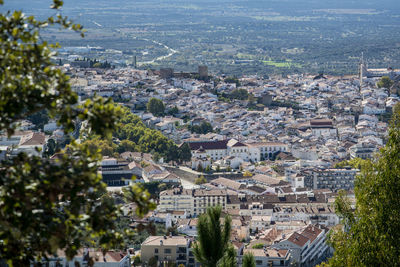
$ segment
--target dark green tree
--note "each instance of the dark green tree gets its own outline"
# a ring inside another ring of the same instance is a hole
[[[90,152],[88,146],[76,144],[71,134],[75,129],[77,119],[87,122],[85,128],[88,133],[97,134],[105,138],[110,138],[121,109],[108,100],[98,97],[78,104],[78,96],[72,91],[68,82],[69,78],[51,62],[57,45],[48,44],[40,38],[40,32],[49,26],[59,26],[77,31],[83,35],[81,26],[73,23],[59,13],[63,1],[53,0],[52,8],[58,13],[41,21],[32,16],[27,17],[20,11],[12,11],[0,14],[0,130],[10,136],[15,132],[16,122],[38,112],[45,111],[62,126],[70,142],[69,148],[55,161],[21,153],[15,157],[0,163],[0,258],[10,266],[29,266],[34,260],[39,261],[55,253],[60,249],[65,251],[68,259],[72,258],[82,246],[95,245],[104,249],[115,248],[122,244],[122,234],[116,229],[115,220],[120,214],[120,209],[106,193],[106,188],[98,172],[98,163],[101,158],[99,154]],[[129,199],[138,203],[137,213],[142,214],[150,209],[149,195],[136,185]]]
[[[187,162],[191,160],[191,151],[190,147],[188,143],[183,143],[179,148],[179,160],[183,162]]]
[[[255,258],[254,260],[254,255],[250,253],[245,253],[242,260],[242,267],[256,267]]]
[[[126,140],[122,140],[118,145],[117,149],[118,153],[128,152],[132,152],[137,151],[137,148],[135,143],[127,139]]]
[[[354,213],[348,200],[343,192],[340,193],[335,203],[335,209],[342,220],[343,228],[337,228],[331,233],[329,241],[335,250],[333,257],[326,263],[322,266],[399,266],[400,260],[400,198],[398,197],[400,192],[400,117],[399,106],[395,106],[393,116],[389,130],[389,138],[387,144],[370,164],[365,164],[362,168],[361,174],[356,178],[355,185],[355,190],[356,204]]]
[[[393,85],[393,81],[387,76],[383,76],[377,83],[378,88],[384,88],[388,89]]]
[[[119,140],[130,140],[125,144],[130,144],[132,147],[135,143],[135,151],[138,151],[148,153],[157,153],[167,161],[179,161],[179,153],[177,145],[171,140],[166,137],[159,131],[147,128],[138,116],[132,114],[128,108],[122,108],[121,111],[122,115],[120,120],[117,123],[116,131],[114,131],[114,137]],[[119,144],[122,145],[123,141]]]
[[[157,163],[161,158],[161,157],[160,153],[156,152],[154,152],[152,157],[153,161]]]
[[[45,156],[49,157],[53,155],[55,153],[57,146],[56,141],[52,138],[50,138],[47,142],[46,146],[46,150],[44,152]]]
[[[179,110],[177,106],[174,106],[174,107],[168,110],[168,115],[173,115],[171,116],[178,114],[179,112]]]
[[[162,100],[155,98],[151,98],[147,104],[147,111],[151,113],[155,116],[162,116],[164,115],[165,107],[162,101]]]
[[[230,98],[233,99],[246,100],[248,97],[248,91],[244,89],[236,89],[232,91],[229,95]]]
[[[28,117],[27,119],[33,123],[39,129],[43,130],[44,125],[48,123],[49,121],[49,116],[46,110],[42,110],[40,111],[35,113],[29,116]]]
[[[211,207],[207,209],[207,213],[200,216],[198,222],[197,227],[198,241],[195,242],[193,250],[196,260],[204,266],[209,267],[216,267],[218,263],[225,254],[228,249],[230,245],[231,219],[229,216],[225,216],[223,225],[220,220],[222,209],[220,205],[216,207]]]
[[[201,130],[201,133],[205,134],[213,131],[213,129],[212,125],[208,122],[202,122],[200,126]]]
[[[188,126],[188,129],[193,133],[201,134],[205,134],[211,132],[213,132],[213,128],[211,124],[208,122],[202,122],[200,125]]]
[[[240,86],[240,82],[237,77],[228,77],[224,79],[224,82],[227,83],[235,83],[237,87]]]

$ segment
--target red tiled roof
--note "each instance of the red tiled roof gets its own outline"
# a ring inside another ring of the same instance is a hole
[[[197,150],[201,147],[206,150],[221,149],[227,149],[227,146],[228,140],[222,140],[220,141],[214,141],[196,142],[188,142],[189,145],[191,150]]]
[[[288,242],[289,241],[294,244],[300,247],[303,247],[309,240],[310,239],[301,234],[295,232],[288,238]]]
[[[20,145],[44,145],[45,143],[45,135],[44,133],[34,132],[31,138],[27,140],[23,143]]]
[[[314,225],[309,225],[303,230],[302,235],[307,237],[312,243],[315,240],[322,231],[320,228]]]
[[[310,123],[311,126],[332,126],[332,121],[327,119],[313,119],[315,120],[311,120]]]

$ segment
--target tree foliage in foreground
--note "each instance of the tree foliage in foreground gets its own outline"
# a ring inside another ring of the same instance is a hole
[[[256,267],[255,259],[253,254],[249,253],[245,253],[243,257],[242,263],[242,267]]]
[[[229,245],[224,254],[222,258],[220,259],[218,263],[218,267],[228,267],[237,266],[237,253],[234,248],[233,245]]]
[[[68,260],[72,258],[82,246],[96,246],[105,249],[117,247],[122,244],[122,233],[116,230],[115,221],[121,210],[106,193],[105,185],[97,171],[97,164],[100,159],[99,155],[90,151],[89,146],[77,144],[70,135],[72,141],[68,149],[58,159],[53,160],[22,154],[0,163],[0,259],[4,260],[11,266],[29,266],[32,261],[39,261],[53,254],[59,249],[65,250]],[[121,109],[109,100],[97,97],[78,104],[78,97],[71,89],[68,76],[54,66],[51,59],[55,54],[56,45],[49,44],[40,38],[40,31],[51,25],[74,30],[83,34],[81,26],[74,24],[59,13],[41,21],[32,16],[27,17],[20,10],[0,14],[0,131],[12,136],[17,121],[39,112],[45,111],[61,125],[67,135],[74,131],[76,120],[86,121],[86,131],[107,138],[111,137],[115,124],[121,114]],[[128,199],[137,203],[137,213],[142,214],[152,207],[147,193],[137,186],[129,189]],[[63,1],[53,0],[53,9],[58,13]]]
[[[219,262],[224,256],[227,251],[229,252],[230,242],[231,223],[231,219],[229,216],[225,216],[224,220],[224,224],[221,224],[221,215],[222,209],[220,205],[216,207],[211,207],[207,209],[207,213],[200,216],[197,224],[198,240],[194,245],[193,253],[194,253],[196,260],[206,267],[216,267]]]
[[[355,211],[352,210],[349,202],[344,193],[339,194],[335,204],[337,213],[342,217],[343,229],[337,229],[331,233],[329,241],[335,250],[333,257],[326,263],[322,266],[400,266],[400,260],[400,167],[400,106],[396,106],[389,130],[389,138],[386,146],[382,148],[376,159],[371,164],[363,166],[361,173],[357,178],[355,182],[355,190],[356,204]]]

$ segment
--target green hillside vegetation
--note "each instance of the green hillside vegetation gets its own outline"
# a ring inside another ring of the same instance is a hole
[[[189,161],[188,153],[183,153],[188,149],[187,145],[180,148],[171,140],[166,137],[159,131],[146,127],[139,117],[131,113],[129,109],[124,107],[125,108],[121,108],[122,115],[116,124],[116,127],[113,133],[113,139],[109,140],[101,139],[97,136],[89,136],[83,143],[89,146],[89,149],[95,150],[100,149],[103,156],[118,156],[119,153],[122,153],[127,151],[157,154],[168,161]]]

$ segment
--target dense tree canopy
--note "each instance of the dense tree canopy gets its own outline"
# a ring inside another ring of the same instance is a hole
[[[138,116],[134,115],[127,107],[121,107],[120,110],[121,116],[116,121],[115,131],[113,133],[113,140],[109,139],[103,139],[95,135],[90,135],[85,136],[83,144],[89,145],[91,151],[98,151],[105,156],[118,156],[118,153],[122,153],[127,151],[136,152],[152,153],[154,155],[158,158],[162,157],[167,161],[189,161],[191,157],[190,147],[186,144],[184,144],[179,148],[174,142],[163,135],[160,131],[148,128],[141,120]]]
[[[354,213],[348,200],[343,192],[338,197],[335,204],[336,210],[342,219],[343,229],[338,228],[330,235],[330,242],[335,250],[334,255],[324,266],[400,266],[400,200],[399,196],[400,192],[400,117],[399,106],[396,106],[389,131],[389,138],[385,147],[381,149],[379,154],[375,160],[369,164],[365,164],[362,168],[361,175],[358,176],[355,182],[355,189],[356,205]]]
[[[163,100],[158,99],[153,97],[154,98],[151,98],[147,104],[147,111],[151,113],[155,116],[162,116],[164,115],[165,107],[162,101]]]
[[[364,165],[367,164],[367,165],[370,164],[369,160],[365,160],[360,158],[353,158],[355,159],[345,160],[340,162],[334,165],[336,166],[333,167],[338,168],[350,167],[354,168],[359,169],[361,170]]]
[[[146,127],[139,117],[131,113],[129,109],[125,108],[122,108],[122,114],[121,118],[117,123],[116,131],[114,133],[114,137],[120,140],[130,140],[129,145],[134,147],[138,151],[148,153],[157,153],[163,157],[168,161],[172,161],[187,160],[187,151],[184,145],[181,150],[174,142],[166,137],[159,131],[152,129]],[[122,144],[119,145],[128,145],[128,143]]]
[[[208,122],[203,122],[199,125],[188,126],[188,129],[193,133],[202,134],[206,134],[210,132],[213,132],[213,128],[211,124]]]
[[[380,88],[384,88],[388,89],[393,85],[393,81],[387,76],[383,76],[377,83],[377,86]]]
[[[191,151],[190,147],[188,143],[183,143],[179,148],[179,160],[185,162],[190,161],[191,159]]]
[[[237,90],[234,90],[227,96],[232,99],[246,100],[248,97],[248,91],[245,89],[235,89]]]
[[[49,121],[49,117],[46,110],[42,110],[40,111],[35,113],[27,117],[27,119],[33,123],[38,129],[43,129],[44,125],[48,123]]]
[[[240,86],[240,82],[238,78],[236,77],[228,77],[224,79],[224,82],[227,83],[234,83],[237,85],[235,86]]]
[[[70,135],[71,142],[69,149],[53,160],[24,154],[23,153],[0,163],[0,258],[4,260],[11,266],[29,266],[33,260],[39,261],[62,248],[70,260],[82,246],[95,245],[105,249],[122,245],[122,234],[116,230],[114,222],[120,212],[119,208],[105,192],[105,185],[97,171],[100,154],[92,153],[87,145],[78,145]],[[78,104],[78,97],[71,89],[68,76],[53,65],[52,58],[57,45],[50,45],[40,39],[40,31],[50,25],[59,25],[82,33],[82,26],[74,24],[59,13],[42,21],[37,20],[32,16],[28,17],[18,10],[0,14],[0,132],[12,135],[15,130],[16,122],[36,113],[45,111],[61,125],[67,135],[74,131],[77,119],[85,122],[86,133],[99,135],[103,138],[109,138],[116,127],[115,123],[121,113],[121,109],[110,101],[98,97]],[[129,200],[138,204],[137,214],[142,214],[150,209],[149,195],[136,185],[130,189]],[[52,8],[58,12],[63,1],[54,0]]]

